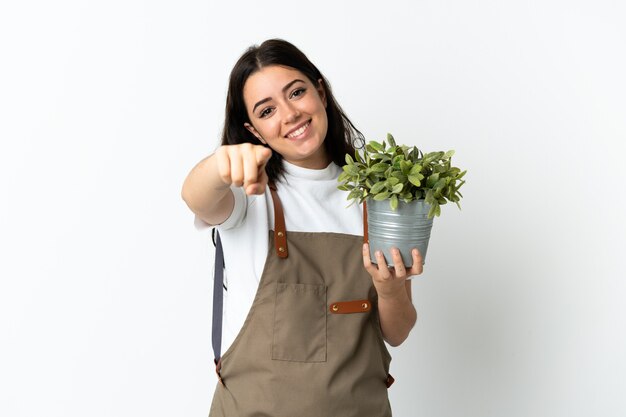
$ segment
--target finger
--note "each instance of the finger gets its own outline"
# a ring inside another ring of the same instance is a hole
[[[262,166],[257,172],[257,181],[246,186],[245,185],[246,194],[251,195],[260,195],[264,194],[269,180],[265,170]]]
[[[271,157],[272,155],[272,151],[268,148],[263,146],[257,145],[255,148],[255,154],[258,167],[259,166],[263,168],[264,168],[267,163]]]
[[[369,247],[369,246],[366,242],[363,246],[362,254],[363,258],[363,262],[365,269],[371,274],[369,275],[373,275],[379,270],[372,263],[370,258]]]
[[[393,260],[396,277],[399,277],[404,278],[406,275],[406,268],[402,259],[401,254],[399,249],[395,247],[391,249],[392,258]]]
[[[227,152],[223,149],[219,149],[215,154],[216,162],[217,166],[218,174],[221,180],[226,184],[230,185],[232,181],[231,176],[230,159]]]
[[[230,154],[230,173],[232,184],[240,188],[243,185],[244,173],[242,157],[241,153],[239,149],[233,148]]]
[[[377,261],[379,273],[381,278],[387,281],[390,277],[391,279],[391,274],[389,270],[383,253],[380,249],[375,252],[375,257]]]
[[[423,258],[421,254],[417,248],[413,248],[411,254],[412,252],[412,256],[413,264],[410,271],[408,275],[420,275],[423,271]]]
[[[264,194],[268,179],[265,169],[267,163],[271,157],[272,151],[268,148],[256,144],[253,149],[254,157],[253,161],[247,158],[245,167],[246,177],[244,183],[244,187],[248,195],[256,194],[259,195]],[[254,175],[248,174],[254,170]]]
[[[243,158],[244,182],[244,186],[246,189],[250,185],[256,184],[258,179],[258,173],[259,173],[256,155],[249,153],[245,153]]]
[[[252,184],[244,187],[246,195],[256,195],[260,194],[258,190],[259,190],[259,188],[258,184]]]

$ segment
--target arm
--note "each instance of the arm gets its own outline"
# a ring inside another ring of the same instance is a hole
[[[417,314],[411,299],[411,280],[405,280],[404,285],[398,292],[398,294],[389,298],[378,297],[378,308],[382,332],[385,340],[392,346],[398,346],[407,338],[417,319]]]
[[[181,197],[192,211],[207,223],[215,225],[224,222],[230,215],[234,207],[234,197],[229,185],[244,186],[247,194],[263,194],[267,181],[267,176],[265,172],[265,166],[272,154],[270,149],[263,146],[246,143],[238,145],[223,145],[213,154],[200,161],[190,172],[184,182],[181,193]]]
[[[378,309],[383,337],[391,346],[397,346],[405,341],[417,318],[417,313],[412,303],[411,290],[411,281],[405,280],[408,276],[421,274],[423,270],[422,258],[417,249],[412,250],[413,260],[413,267],[407,272],[398,250],[394,248],[392,254],[395,268],[389,269],[382,253],[376,253],[378,267],[372,264],[369,255],[369,249],[368,244],[364,244],[363,249],[364,266],[371,275],[378,294]]]

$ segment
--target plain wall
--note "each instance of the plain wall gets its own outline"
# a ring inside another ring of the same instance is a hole
[[[475,1],[295,2],[125,1],[4,2],[0,7],[0,416],[15,417],[44,415],[54,417],[207,416],[215,382],[210,344],[210,323],[213,249],[208,236],[193,229],[193,216],[179,195],[188,170],[216,148],[221,131],[228,73],[245,47],[278,36],[297,44],[327,76],[341,105],[368,139],[382,139],[390,131],[398,141],[429,151],[455,149],[454,163],[468,171],[461,211],[449,205],[435,222],[425,273],[413,281],[413,295],[419,318],[407,342],[394,350],[391,372],[398,382],[389,390],[395,416],[531,417],[626,416],[626,326],[624,249],[626,232],[623,165],[626,134],[626,60],[624,50],[626,7],[619,1]]]

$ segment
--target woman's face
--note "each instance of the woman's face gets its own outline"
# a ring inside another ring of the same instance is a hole
[[[247,112],[251,123],[245,123],[245,127],[263,143],[269,145],[273,151],[280,153],[286,161],[305,168],[322,169],[328,166],[330,159],[323,144],[327,133],[328,123],[326,112],[326,95],[320,79],[316,86],[301,72],[289,67],[273,65],[264,68],[256,72],[248,78],[244,86],[243,94]]]

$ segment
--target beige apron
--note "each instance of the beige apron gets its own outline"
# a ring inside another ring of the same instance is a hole
[[[391,358],[383,341],[378,316],[376,293],[370,276],[363,266],[362,253],[363,237],[334,233],[286,232],[282,208],[275,190],[271,190],[275,215],[275,230],[270,232],[270,245],[264,269],[253,304],[240,332],[217,366],[218,380],[209,417],[390,417],[391,411],[386,390],[393,380],[388,373]]]

